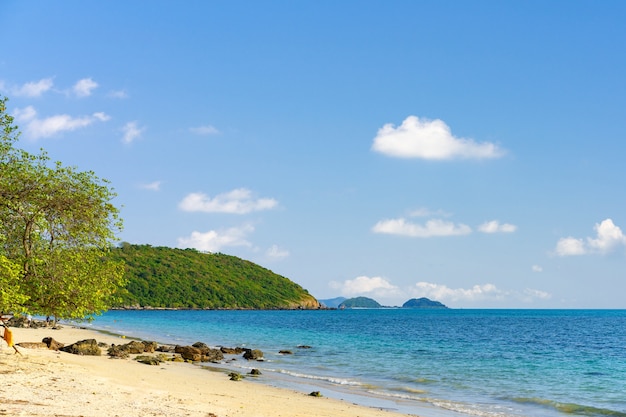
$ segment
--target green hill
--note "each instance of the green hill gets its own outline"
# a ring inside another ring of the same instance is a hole
[[[433,301],[427,298],[423,297],[418,299],[413,298],[404,303],[402,307],[405,308],[412,308],[433,309],[447,309],[448,307],[438,301]]]
[[[132,307],[222,309],[276,309],[319,308],[319,302],[299,285],[256,264],[236,257],[218,253],[214,254],[203,253],[192,249],[178,249],[123,243],[118,247],[113,249],[111,255],[114,259],[123,260],[127,269],[126,276],[128,283],[121,295],[122,301],[118,307]]]
[[[364,297],[357,297],[355,298],[351,298],[344,301],[339,305],[339,308],[381,308],[381,305],[376,301],[370,298]]]

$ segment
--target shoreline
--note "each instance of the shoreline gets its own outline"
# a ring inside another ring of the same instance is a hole
[[[345,400],[327,397],[314,397],[302,392],[247,380],[230,382],[226,369],[221,370],[218,363],[206,367],[188,363],[165,362],[156,366],[142,364],[132,359],[111,359],[104,351],[102,356],[82,356],[44,349],[29,349],[18,346],[19,355],[2,340],[0,344],[0,373],[6,381],[0,394],[0,414],[16,416],[44,416],[53,415],[93,417],[123,416],[132,413],[136,415],[179,417],[187,416],[224,417],[236,416],[245,417],[302,417],[339,415],[350,417],[399,417],[408,415],[393,410],[357,405]],[[38,328],[11,328],[15,343],[40,342],[46,336],[66,345],[90,338],[108,344],[125,344],[134,339],[103,331],[65,324],[62,329]]]

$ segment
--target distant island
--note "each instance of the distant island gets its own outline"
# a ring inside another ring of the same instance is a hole
[[[438,301],[433,301],[427,298],[423,297],[415,300],[415,298],[409,300],[402,305],[403,308],[409,308],[430,309],[447,309],[448,307]]]
[[[374,299],[362,296],[353,298],[338,297],[330,299],[325,299],[319,300],[323,307],[330,308],[346,309],[355,308],[399,308],[401,307],[387,307],[382,305]],[[401,308],[427,309],[447,309],[448,307],[438,301],[434,301],[424,297],[416,299],[414,298],[407,301],[403,304]]]
[[[338,308],[381,308],[382,306],[376,301],[370,298],[364,297],[355,297],[357,298],[352,298],[344,300],[343,302],[339,304]]]
[[[125,262],[127,285],[118,294],[120,301],[113,307],[120,308],[207,309],[317,309],[321,306],[316,299],[299,285],[288,279],[249,261],[232,256],[219,253],[205,253],[192,249],[179,249],[122,243],[119,247],[113,248],[109,256]]]

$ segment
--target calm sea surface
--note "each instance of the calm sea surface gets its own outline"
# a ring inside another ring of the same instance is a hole
[[[310,392],[318,389],[323,395],[427,417],[478,416],[626,416],[626,310],[453,310],[366,309],[362,310],[298,311],[112,311],[96,318],[89,327],[168,344],[190,344],[199,341],[215,346],[261,348],[267,361],[250,363],[240,358],[226,365],[245,373],[252,368],[259,368],[263,374],[257,382]],[[278,350],[291,350],[293,355],[280,355]]]

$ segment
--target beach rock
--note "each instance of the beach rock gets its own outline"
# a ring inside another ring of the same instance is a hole
[[[144,353],[145,349],[145,344],[139,341],[132,341],[124,345],[122,345],[122,348],[128,351],[128,353],[133,354],[137,354]]]
[[[245,353],[245,349],[240,347],[231,348],[227,347],[220,347],[221,352],[225,354],[236,354],[238,355],[243,353],[244,351]]]
[[[100,356],[101,354],[101,350],[97,343],[96,339],[86,339],[64,347],[60,348],[60,350],[66,352],[79,355]]]
[[[310,393],[309,396],[318,397],[322,397],[322,393],[321,395],[320,391],[314,391]]]
[[[174,352],[180,354],[183,359],[198,362],[202,359],[202,354],[201,350],[192,346],[183,346],[177,345]]]
[[[191,346],[200,350],[202,355],[201,362],[221,362],[224,358],[223,353],[218,349],[214,349],[201,342],[196,342]]]
[[[294,353],[290,350],[280,350],[279,353],[280,354],[290,355]]]
[[[228,374],[230,378],[230,380],[235,381],[239,381],[243,379],[243,377],[240,373],[234,372],[232,372]]]
[[[171,345],[159,345],[156,349],[155,351],[160,352],[170,353],[174,353],[175,351],[175,347]]]
[[[144,364],[153,365],[157,365],[161,364],[164,360],[160,357],[147,355],[140,355],[135,358],[136,362],[137,361]]]
[[[47,348],[51,350],[60,350],[65,345],[62,343],[58,342],[51,337],[46,337],[42,339],[42,342],[46,344]]]
[[[263,360],[263,353],[261,350],[255,349],[246,349],[243,355],[244,358],[248,360]]]
[[[255,368],[250,371],[250,375],[252,375],[256,376],[261,375],[261,371],[258,369]]]
[[[308,345],[298,345],[297,348],[300,349],[311,349],[312,347]]]
[[[152,353],[155,352],[158,347],[158,346],[157,342],[151,341],[142,341],[142,342],[144,345],[144,352],[148,353]]]
[[[18,346],[29,349],[48,349],[48,347],[45,343],[41,342],[22,342],[15,344]]]
[[[107,354],[112,358],[126,359],[130,356],[129,351],[122,345],[113,345],[107,350]]]

